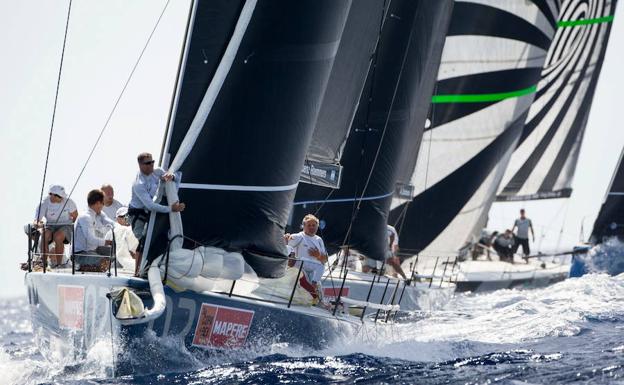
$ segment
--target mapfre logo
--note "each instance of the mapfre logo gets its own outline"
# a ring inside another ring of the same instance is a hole
[[[254,311],[245,310],[228,307],[209,305],[204,303],[201,308],[193,340],[193,345],[200,347],[235,348],[243,346],[245,344],[254,315]]]
[[[59,285],[57,288],[58,290],[58,307],[59,327],[74,330],[82,330],[84,322],[84,287],[80,286]]]

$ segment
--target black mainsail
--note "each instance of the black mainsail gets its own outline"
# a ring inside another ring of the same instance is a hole
[[[456,2],[445,45],[434,94],[431,100],[430,125],[425,132],[411,178],[416,195],[412,200],[394,199],[390,220],[400,232],[401,248],[405,251],[416,253],[424,250],[435,255],[456,255],[457,251],[480,232],[510,156],[521,134],[556,26],[557,5],[556,1],[487,1],[468,0]]]
[[[591,236],[592,243],[601,243],[605,238],[616,236],[621,239],[624,235],[624,165],[622,162],[624,154],[624,149],[620,155],[617,167],[610,183],[609,188],[594,224]]]
[[[588,117],[606,50],[617,1],[613,0],[597,0],[589,1],[563,0],[561,7],[557,31],[547,58],[535,98],[518,144],[501,184],[501,190],[497,198],[501,201],[520,201],[553,198],[565,198],[570,196],[572,181]]]
[[[340,162],[349,131],[356,112],[379,36],[380,24],[383,19],[386,1],[380,0],[358,0],[352,3],[321,106],[316,126],[306,157],[301,177],[301,182],[330,187],[339,187],[342,169]]]
[[[322,235],[331,252],[346,244],[373,259],[383,260],[387,248],[386,229],[388,211],[396,185],[398,165],[403,156],[418,149],[441,52],[453,5],[452,1],[406,0],[394,0],[388,3],[372,65],[369,70],[364,89],[341,159],[344,169],[342,183],[339,189],[334,190],[318,186],[303,184],[298,187],[291,221],[296,227],[306,213],[316,213],[322,221]]]
[[[188,206],[182,217],[185,236],[198,242],[231,251],[240,251],[260,277],[279,277],[284,271],[286,251],[282,237],[308,146],[351,3],[347,0],[257,1],[212,0],[195,2],[194,15],[181,83],[167,142],[164,150],[165,166],[183,172],[179,196]],[[153,259],[165,250],[167,238],[167,217],[159,216],[148,239],[148,259]],[[193,248],[193,244],[186,242],[186,247]]]

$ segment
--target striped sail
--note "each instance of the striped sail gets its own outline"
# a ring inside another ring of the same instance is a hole
[[[557,30],[542,73],[535,99],[530,111],[520,139],[501,184],[498,200],[509,201],[570,197],[571,185],[593,97],[605,54],[617,0],[564,0],[561,5]]]
[[[406,251],[453,255],[467,242],[471,241],[481,230],[510,156],[520,137],[556,28],[557,5],[555,1],[537,1],[458,0],[455,4],[449,32],[447,36],[430,111],[431,126],[425,132],[410,183],[415,187],[416,196],[409,201],[394,198],[390,221],[400,230],[401,248]]]

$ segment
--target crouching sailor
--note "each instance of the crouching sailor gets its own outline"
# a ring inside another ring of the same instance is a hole
[[[104,271],[108,269],[109,259],[105,257],[109,255],[110,250],[106,250],[105,246],[112,246],[112,240],[105,240],[96,229],[101,229],[106,227],[113,228],[114,222],[102,213],[104,197],[104,193],[99,189],[89,191],[87,198],[87,202],[89,207],[88,211],[78,216],[75,223],[74,258],[78,269],[82,271]]]
[[[288,246],[294,250],[295,257],[303,262],[302,270],[304,275],[300,281],[301,286],[309,292],[315,300],[319,300],[321,296],[320,281],[324,272],[324,265],[327,261],[327,253],[322,238],[316,235],[319,225],[319,219],[310,213],[303,218],[303,231],[288,236]]]

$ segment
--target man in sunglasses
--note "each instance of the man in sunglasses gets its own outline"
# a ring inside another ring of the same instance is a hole
[[[52,185],[49,190],[49,196],[42,201],[36,209],[34,223],[36,228],[40,228],[42,232],[45,224],[44,238],[42,246],[42,259],[47,265],[47,256],[49,252],[49,243],[54,241],[54,252],[50,257],[52,267],[62,263],[64,251],[64,244],[71,242],[73,224],[78,216],[77,208],[73,200],[68,199],[64,187],[59,185]]]
[[[138,155],[137,159],[139,167],[139,171],[132,187],[132,197],[129,204],[128,213],[133,232],[140,243],[136,253],[136,263],[135,274],[138,274],[138,270],[141,262],[141,257],[146,235],[150,212],[162,213],[177,212],[182,212],[185,208],[185,204],[177,201],[170,206],[158,204],[154,201],[160,181],[175,181],[179,186],[179,175],[177,178],[173,173],[165,172],[163,169],[154,167],[154,161],[150,153],[145,152]]]

